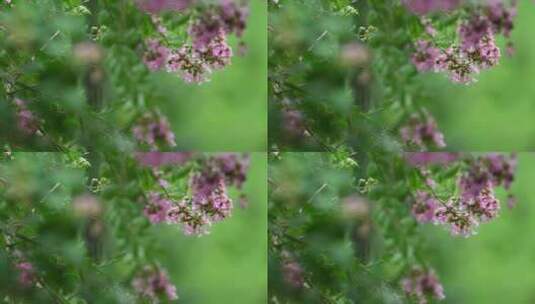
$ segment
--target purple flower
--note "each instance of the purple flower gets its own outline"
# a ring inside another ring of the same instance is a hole
[[[445,297],[443,287],[437,277],[435,273],[432,269],[424,270],[418,267],[413,269],[409,275],[401,281],[401,284],[403,289],[407,295],[415,299],[420,304],[427,304],[430,299],[432,298],[436,300],[443,300]]]
[[[219,11],[219,16],[222,21],[224,29],[227,34],[232,32],[236,34],[236,36],[240,37],[245,29],[246,25],[246,20],[249,13],[247,7],[242,6],[238,6],[233,0],[220,0]]]
[[[285,282],[294,288],[300,288],[304,287],[304,279],[303,270],[297,262],[292,260],[288,260],[283,262],[282,269],[283,277]]]
[[[436,123],[433,117],[424,111],[423,115],[413,115],[405,126],[402,127],[400,131],[401,137],[403,141],[406,145],[420,149],[424,149],[429,146],[433,147],[442,148],[446,146],[443,134],[439,131]]]
[[[483,69],[487,69],[497,65],[501,56],[501,52],[496,43],[495,35],[502,33],[508,38],[513,27],[513,19],[516,14],[516,3],[509,8],[505,7],[502,1],[495,0],[481,6],[471,14],[469,18],[461,23],[458,29],[459,45],[454,44],[444,49],[438,49],[430,42],[419,40],[412,58],[413,63],[420,72],[432,70],[449,74],[450,79],[454,82],[465,84],[471,83],[475,81],[474,75],[478,74]],[[423,11],[428,10],[432,1],[413,1],[415,5]],[[511,50],[511,45],[509,41],[507,51]],[[435,1],[447,3],[447,1]],[[429,24],[424,24],[427,28]]]
[[[433,71],[437,70],[437,63],[439,56],[440,58],[441,53],[440,49],[434,46],[430,41],[422,40],[418,40],[416,43],[416,52],[412,56],[412,61],[415,66],[419,72]]]
[[[230,64],[233,53],[231,47],[227,43],[225,35],[220,35],[215,38],[210,42],[202,49],[196,49],[202,59],[212,70],[216,70],[221,69]]]
[[[452,10],[456,8],[461,4],[461,0],[402,0],[402,2],[409,10],[415,14],[422,15],[437,11],[447,11]]]
[[[155,192],[148,193],[148,200],[145,205],[143,213],[148,218],[151,223],[155,224],[165,222],[167,221],[169,212],[172,207],[172,202],[164,197],[160,194]]]
[[[494,195],[492,188],[484,188],[478,195],[472,199],[467,201],[461,201],[461,205],[468,210],[472,215],[476,217],[482,222],[486,222],[493,219],[497,216],[500,209],[500,205],[499,202]]]
[[[159,303],[163,298],[171,301],[178,299],[175,286],[171,283],[165,270],[155,266],[145,266],[134,278],[132,281],[132,285],[135,291],[141,296],[150,301],[150,303]]]
[[[412,206],[412,213],[418,222],[423,223],[429,223],[435,221],[435,213],[436,209],[440,206],[440,202],[430,194],[427,192],[421,191],[417,191],[415,197],[415,201]]]
[[[17,110],[16,116],[17,120],[17,125],[20,130],[24,133],[28,135],[32,135],[37,133],[39,129],[39,125],[40,125],[39,121],[31,111],[27,107],[27,102],[18,98],[15,98],[14,102],[16,106]]]
[[[509,37],[511,32],[514,27],[514,19],[517,14],[516,5],[516,1],[512,1],[512,6],[508,8],[504,5],[503,1],[499,0],[490,1],[486,8],[486,15],[492,26],[495,33],[503,33],[505,37]]]
[[[458,160],[460,154],[451,152],[410,152],[405,154],[405,158],[408,163],[413,166],[418,167],[423,167],[431,165],[447,165]]]
[[[220,36],[224,36],[234,32],[239,38],[246,27],[246,19],[248,15],[248,11],[246,7],[241,7],[231,0],[220,0],[219,4],[211,9],[206,10],[202,16],[190,27],[189,32],[192,37],[194,42],[193,44],[194,48],[202,50],[208,46],[213,40]]]
[[[147,49],[144,55],[143,60],[146,66],[152,71],[156,71],[161,69],[165,67],[170,52],[168,48],[162,45],[159,40],[153,39],[149,39],[147,42]]]
[[[246,179],[246,173],[249,167],[250,159],[248,155],[240,155],[233,153],[224,153],[218,155],[213,158],[213,161],[217,164],[214,164],[225,178],[225,182],[229,185],[234,185],[240,190],[242,186]]]
[[[230,217],[234,204],[228,195],[227,186],[233,185],[240,189],[246,178],[246,171],[249,165],[249,158],[245,155],[226,153],[203,159],[200,170],[195,172],[191,175],[189,184],[191,194],[177,202],[156,192],[148,193],[148,201],[144,209],[144,214],[153,223],[164,223],[182,225],[183,230],[186,235],[202,235],[208,233],[208,229],[212,224]],[[160,154],[150,154],[149,160],[150,165],[159,165],[168,161],[172,163],[184,161],[184,158],[189,159],[190,155],[169,153],[169,159],[162,159]],[[154,176],[161,187],[165,188],[169,186],[160,173],[154,170]],[[145,152],[142,157],[147,157]]]
[[[180,11],[185,9],[189,7],[193,0],[137,0],[136,2],[138,7],[142,10],[152,14],[157,13],[164,10],[171,10]]]
[[[193,154],[192,152],[136,152],[135,157],[139,163],[145,166],[156,168],[161,166],[172,165],[180,165],[185,163],[192,158]]]
[[[202,56],[202,54],[195,50],[190,46],[186,45],[172,52],[167,61],[166,68],[168,72],[177,72],[186,83],[202,83],[208,81],[208,76],[211,72],[209,65],[205,61]]]
[[[149,112],[151,113],[146,113],[138,120],[136,125],[133,127],[132,132],[139,143],[147,144],[151,149],[157,149],[159,144],[164,144],[170,146],[176,146],[174,133],[172,132],[167,118],[162,115],[158,112]]]
[[[20,271],[19,276],[19,282],[22,286],[27,287],[31,287],[34,283],[36,278],[35,275],[35,271],[32,264],[28,262],[22,261],[24,262],[20,262],[15,265],[16,269]]]

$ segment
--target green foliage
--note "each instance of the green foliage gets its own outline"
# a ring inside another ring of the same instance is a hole
[[[213,226],[213,234],[204,239],[185,236],[178,226],[152,225],[143,214],[147,192],[163,190],[153,173],[156,172],[170,184],[165,191],[170,198],[180,199],[190,194],[189,177],[198,170],[209,155],[200,154],[182,166],[172,165],[155,170],[141,165],[131,157],[117,154],[105,154],[98,163],[93,154],[31,153],[5,153],[0,160],[0,281],[0,293],[5,303],[150,303],[135,293],[131,285],[133,276],[146,264],[162,265],[167,269],[183,303],[213,303],[216,296],[222,303],[231,303],[240,299],[246,302],[265,302],[265,273],[261,269],[265,265],[266,243],[262,235],[265,230],[265,207],[262,203],[265,192],[264,176],[266,161],[260,154],[253,156],[250,179],[244,186],[244,191],[249,197],[251,208],[240,210],[238,206],[239,195],[233,190],[231,194],[235,201],[235,216],[224,223]],[[21,271],[14,266],[23,261],[33,264],[35,283],[25,287],[20,282]],[[247,282],[238,287],[227,279],[232,274],[247,277]],[[236,267],[246,261],[247,267]]]
[[[269,223],[269,295],[273,303],[414,303],[404,294],[400,282],[415,266],[430,267],[435,260],[436,242],[429,242],[429,238],[440,235],[440,239],[451,238],[444,229],[431,228],[417,223],[411,212],[417,190],[429,191],[428,178],[435,181],[433,192],[439,200],[446,201],[458,195],[458,177],[465,172],[475,156],[468,154],[449,166],[431,165],[424,169],[410,166],[403,155],[388,153],[369,153],[358,166],[341,166],[336,154],[326,153],[272,153],[269,171],[270,190],[268,203]],[[449,292],[445,285],[447,298]]]

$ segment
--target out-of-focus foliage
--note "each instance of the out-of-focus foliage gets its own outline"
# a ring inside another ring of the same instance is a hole
[[[533,151],[535,144],[535,127],[532,121],[534,110],[533,98],[535,91],[529,76],[535,69],[535,42],[530,38],[535,27],[535,9],[533,1],[527,0],[519,0],[518,15],[514,30],[511,35],[514,42],[515,50],[512,57],[504,56],[500,65],[481,74],[477,83],[467,86],[460,86],[453,84],[441,77],[430,76],[426,74],[418,77],[418,81],[423,83],[428,89],[426,93],[429,101],[426,105],[435,116],[448,142],[448,151]],[[505,45],[504,41],[499,39],[500,45]]]
[[[481,227],[477,236],[469,239],[454,239],[442,234],[437,234],[435,229],[430,228],[425,231],[425,242],[429,243],[432,250],[429,256],[441,277],[448,294],[444,303],[473,303],[478,304],[503,302],[518,303],[533,303],[534,296],[533,285],[535,281],[534,273],[525,270],[533,267],[535,250],[533,242],[529,241],[533,230],[534,200],[532,181],[535,176],[535,156],[531,153],[519,153],[519,164],[516,183],[512,186],[518,198],[519,204],[513,212],[503,212],[499,220]]]
[[[187,84],[176,75],[164,71],[150,72],[144,64],[148,39],[161,36],[159,23],[167,29],[165,40],[170,48],[176,48],[193,39],[188,33],[189,27],[212,5],[218,5],[218,1],[193,0],[186,11],[163,11],[156,14],[158,21],[139,8],[134,0],[109,1],[105,0],[58,0],[28,1],[14,0],[0,3],[0,78],[2,82],[0,89],[0,145],[10,144],[12,150],[65,150],[74,145],[105,150],[113,149],[118,150],[149,149],[147,145],[136,143],[132,131],[142,116],[151,113],[166,116],[170,125],[161,127],[163,133],[175,133],[175,141],[179,149],[186,150],[198,149],[214,151],[229,150],[262,150],[265,146],[266,122],[261,119],[251,120],[247,129],[242,128],[243,121],[251,117],[265,117],[265,63],[265,12],[264,5],[256,1],[251,3],[248,27],[240,38],[228,37],[234,53],[230,67],[214,73],[211,82],[199,85]],[[30,132],[25,132],[20,119],[34,122]],[[162,150],[173,149],[173,145],[159,145]],[[24,105],[17,104],[17,100],[22,100]]]
[[[200,171],[212,155],[194,154],[189,161],[153,167],[144,166],[135,159],[116,154],[108,154],[98,162],[92,156],[79,153],[24,153],[18,152],[1,156],[0,166],[0,296],[5,303],[156,303],[152,296],[141,297],[135,282],[147,265],[167,271],[169,284],[174,285],[181,303],[204,303],[265,302],[266,277],[264,267],[266,260],[265,217],[265,176],[266,158],[259,154],[253,155],[247,181],[241,191],[248,198],[249,208],[235,189],[229,189],[229,194],[234,201],[234,216],[212,226],[210,235],[201,237],[185,236],[180,225],[152,224],[147,218],[148,194],[155,191],[163,193],[173,201],[193,195],[190,184],[192,175]],[[164,280],[152,286],[162,303],[174,302],[159,289]],[[247,278],[240,284],[233,284],[232,277]],[[31,265],[23,269],[21,265]]]
[[[439,229],[418,223],[414,216],[416,193],[429,188],[431,179],[435,195],[447,201],[460,195],[459,178],[464,175],[478,157],[470,154],[457,156],[447,164],[432,164],[425,167],[414,166],[407,156],[387,153],[372,153],[357,163],[352,159],[348,162],[338,155],[330,153],[286,153],[271,154],[269,173],[270,186],[268,203],[269,227],[269,298],[272,303],[418,303],[418,296],[404,294],[407,287],[403,284],[415,269],[439,269],[434,274],[441,279],[444,265],[436,264],[436,243],[428,240],[435,234],[445,238],[454,238],[443,228]],[[423,296],[432,303],[441,295],[439,281],[434,296],[430,290],[424,289]],[[507,214],[505,196],[501,191],[498,196],[502,202],[502,213]],[[448,283],[444,284],[446,300],[453,292]],[[499,218],[494,222],[504,222],[504,218]],[[462,242],[470,242],[475,236]]]
[[[459,27],[476,15],[489,9],[485,1],[451,1],[462,5],[451,11],[435,11],[422,16],[411,12],[404,3],[409,2],[426,4],[432,1],[336,1],[332,0],[292,1],[269,1],[269,100],[270,110],[269,133],[270,149],[275,150],[321,150],[334,151],[344,143],[358,152],[378,148],[392,151],[407,150],[435,150],[444,146],[439,128],[431,117],[442,114],[449,104],[448,99],[438,106],[436,96],[437,89],[428,83],[440,83],[451,82],[443,76],[436,77],[430,73],[419,73],[413,64],[416,44],[421,39],[433,41],[444,57],[450,46],[455,49],[463,43],[459,33]],[[423,144],[406,143],[417,135],[402,131],[403,127],[411,124],[423,133]],[[500,42],[502,56],[501,63],[507,63],[505,42],[496,34]],[[512,4],[507,1],[494,1],[503,4],[508,10]],[[459,90],[470,92],[471,84]],[[461,111],[451,115],[452,119],[462,115]],[[458,101],[467,104],[473,100]],[[470,138],[462,140],[470,143]],[[425,78],[433,81],[421,81]]]

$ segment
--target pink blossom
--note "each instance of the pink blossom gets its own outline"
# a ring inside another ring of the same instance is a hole
[[[134,137],[140,142],[138,143],[146,144],[153,149],[157,149],[159,144],[167,145],[172,147],[176,145],[175,140],[175,136],[171,129],[167,118],[162,115],[158,112],[151,112],[149,113],[145,113],[137,122],[137,123],[132,130]]]
[[[417,300],[417,303],[422,304],[428,304],[430,299],[441,300],[445,298],[443,287],[435,273],[432,269],[428,270],[424,270],[418,267],[413,269],[409,275],[401,281],[401,284],[403,289],[407,295]]]
[[[171,301],[178,299],[176,288],[170,281],[166,271],[159,267],[151,266],[145,266],[134,278],[132,281],[132,285],[135,290],[140,296],[144,297],[152,303],[159,303],[163,298]]]
[[[35,271],[32,264],[28,262],[20,262],[16,264],[16,268],[20,271],[19,277],[19,281],[21,285],[25,287],[29,287],[33,285],[35,281]]]
[[[143,165],[156,168],[161,166],[172,165],[179,165],[183,164],[192,158],[193,154],[192,152],[136,152],[135,157],[139,163]]]
[[[172,207],[171,201],[163,197],[160,193],[152,192],[148,194],[148,200],[145,205],[143,213],[148,218],[151,223],[155,224],[159,223],[166,222],[168,217],[168,213]]]
[[[455,9],[461,4],[461,0],[402,0],[403,4],[411,11],[416,14],[420,15],[424,15],[432,12],[439,11],[447,11]]]
[[[189,7],[193,0],[136,0],[137,5],[140,9],[149,13],[158,13],[165,10],[171,10],[180,11],[185,9]]]
[[[413,166],[418,167],[433,165],[447,165],[458,160],[460,155],[459,153],[449,152],[409,152],[405,154],[405,158],[409,164]]]
[[[170,52],[168,48],[162,45],[159,40],[153,39],[147,40],[147,50],[144,55],[143,60],[146,66],[152,71],[156,71],[164,68],[168,58]]]
[[[21,99],[17,98],[14,100],[17,110],[16,116],[17,120],[17,125],[19,129],[23,132],[28,135],[32,135],[37,133],[39,129],[40,125],[39,120],[35,117],[34,113],[29,110],[27,106],[27,102]]]
[[[440,49],[436,47],[429,41],[421,40],[416,41],[416,52],[412,56],[412,61],[415,66],[419,72],[431,71],[435,71],[437,68],[437,61],[441,53]]]
[[[418,222],[423,223],[429,223],[435,221],[435,210],[439,207],[440,203],[437,199],[427,192],[421,191],[417,191],[415,197],[415,201],[412,206],[412,213]]]
[[[409,120],[405,126],[400,129],[400,134],[403,142],[409,146],[420,149],[424,149],[429,146],[433,147],[442,148],[446,146],[443,134],[439,131],[436,123],[433,117],[426,112],[420,115],[413,115]]]

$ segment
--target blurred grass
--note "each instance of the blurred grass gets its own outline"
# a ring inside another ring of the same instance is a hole
[[[161,262],[168,270],[172,279],[177,288],[181,303],[223,304],[248,303],[267,303],[267,209],[266,205],[267,191],[267,159],[265,153],[253,153],[247,183],[243,186],[249,200],[249,207],[244,209],[239,207],[237,195],[233,194],[235,204],[232,218],[212,226],[210,235],[203,237],[187,237],[175,228],[157,227],[151,231],[157,236],[158,242],[163,243]]]
[[[532,234],[535,229],[535,205],[532,204],[535,199],[535,194],[532,187],[532,182],[535,178],[535,154],[527,153],[520,153],[519,158],[519,166],[517,174],[517,179],[513,185],[513,192],[518,198],[518,206],[510,211],[506,206],[505,195],[501,195],[502,207],[500,216],[494,221],[481,225],[478,229],[478,234],[469,238],[454,238],[441,228],[428,226],[424,228],[429,245],[434,253],[431,263],[436,269],[445,288],[446,300],[442,303],[468,304],[507,303],[524,304],[535,303],[535,273],[531,270],[535,268],[535,242],[532,242]]]
[[[535,26],[535,6],[533,1],[527,0],[519,1],[518,15],[512,37],[517,52],[511,59],[505,55],[505,42],[501,40],[502,59],[499,66],[484,72],[478,77],[479,81],[475,85],[465,86],[451,84],[445,77],[424,74],[420,77],[426,84],[429,91],[433,92],[430,103],[426,105],[435,116],[444,134],[450,150],[455,151],[530,151],[535,149],[535,125],[532,118],[535,113],[535,86],[532,79],[535,68],[535,41],[533,37]]]
[[[166,91],[165,102],[161,102],[160,106],[171,121],[176,137],[178,147],[189,150],[210,151],[265,151],[267,146],[267,31],[267,10],[265,1],[251,0],[250,5],[250,14],[247,27],[243,37],[247,50],[245,56],[235,56],[231,66],[223,70],[214,73],[211,82],[198,86],[185,84],[175,76],[164,73],[155,73],[151,81]],[[231,39],[234,53],[238,53],[238,39]]]

